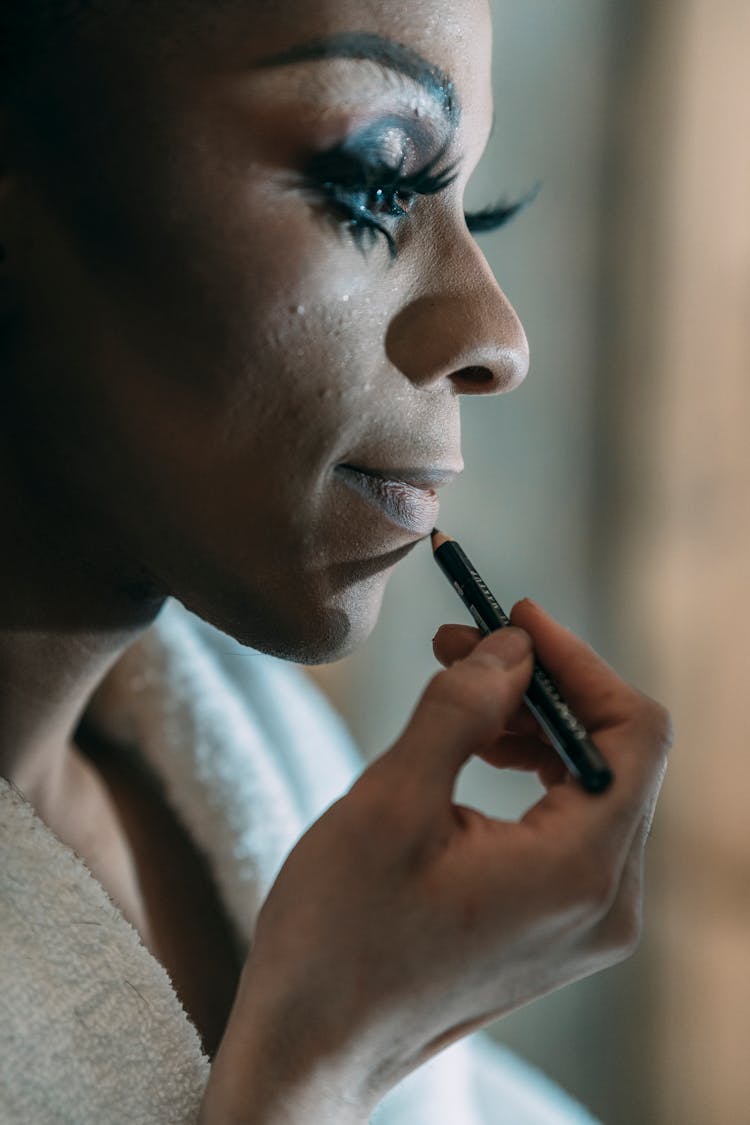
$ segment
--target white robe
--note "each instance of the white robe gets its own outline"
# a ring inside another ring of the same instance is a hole
[[[210,1067],[196,1031],[181,1006],[166,973],[82,862],[47,829],[20,795],[0,779],[0,1122],[12,1125],[185,1125],[195,1122]],[[147,633],[125,653],[92,700],[87,714],[101,735],[137,749],[164,784],[167,799],[195,843],[207,855],[219,893],[240,937],[248,943],[258,910],[289,850],[312,821],[348,787],[363,767],[342,724],[301,670],[246,649],[170,602]],[[373,1125],[592,1125],[593,1119],[553,1084],[481,1034],[450,1047],[391,1092],[374,1113]]]

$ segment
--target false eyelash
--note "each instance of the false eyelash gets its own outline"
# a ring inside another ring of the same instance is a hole
[[[437,155],[422,168],[407,176],[400,175],[403,160],[394,182],[400,192],[424,196],[439,194],[454,182],[458,174],[458,161],[448,165],[441,171],[435,171],[441,162],[444,154],[444,148]]]
[[[465,220],[468,230],[473,234],[487,233],[501,228],[510,222],[536,199],[541,189],[541,183],[536,183],[527,193],[518,200],[510,203],[504,200],[475,212],[465,212]]]
[[[372,247],[380,234],[384,238],[392,261],[397,257],[397,245],[393,234],[380,219],[381,215],[398,220],[407,216],[415,197],[435,195],[445,190],[457,177],[458,161],[440,168],[445,155],[446,145],[423,167],[408,175],[403,174],[404,157],[397,165],[389,165],[339,147],[314,157],[307,168],[307,181],[345,216],[345,225],[360,248],[364,250]],[[512,203],[504,201],[476,212],[466,213],[465,220],[469,231],[475,234],[497,230],[508,223],[536,197],[540,188],[538,183],[521,199]]]
[[[442,193],[457,177],[457,162],[437,171],[443,156],[442,150],[422,168],[409,175],[402,175],[403,159],[398,167],[392,169],[393,174],[390,181],[383,181],[379,169],[373,168],[374,175],[370,190],[375,190],[387,207],[385,214],[395,218],[404,218],[409,212],[409,208],[401,204],[398,198],[407,199],[410,205],[417,196],[430,196]],[[371,214],[363,211],[352,214],[348,225],[355,238],[364,246],[364,238],[369,237],[372,241],[378,233],[385,238],[392,262],[397,258],[397,245],[393,234]]]
[[[345,188],[362,191],[382,189],[387,192],[403,194],[424,195],[437,194],[449,186],[457,177],[457,162],[446,167],[440,171],[436,171],[443,158],[445,149],[441,149],[425,166],[408,175],[403,175],[404,157],[397,165],[390,165],[338,149],[334,149],[315,158],[309,163],[307,177],[324,189]]]

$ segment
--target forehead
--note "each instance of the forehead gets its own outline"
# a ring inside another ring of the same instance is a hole
[[[282,0],[272,5],[265,3],[257,9],[251,1],[237,6],[251,16],[255,14],[265,37],[277,36],[281,42],[293,38],[335,34],[354,29],[371,31],[403,42],[434,56],[436,64],[469,53],[475,56],[485,53],[491,20],[487,0],[312,0]]]

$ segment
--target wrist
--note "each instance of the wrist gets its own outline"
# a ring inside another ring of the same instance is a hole
[[[256,1020],[253,1027],[233,1027],[231,1021],[212,1066],[197,1125],[308,1125],[312,1122],[325,1122],[331,1125],[367,1125],[378,1099],[361,1092],[365,1084],[338,1053],[325,1052],[322,1045],[315,1042],[314,1034],[301,1036],[290,1029],[275,1034],[273,1021]]]
[[[229,1063],[216,1057],[201,1107],[198,1125],[308,1125],[312,1122],[325,1122],[331,1125],[367,1125],[373,1106],[365,1107],[359,1099],[348,1093],[345,1084],[333,1073],[327,1073],[324,1067],[306,1076],[287,1078],[275,1072],[275,1068],[249,1068],[245,1063],[239,1073],[235,1065],[228,1071]]]

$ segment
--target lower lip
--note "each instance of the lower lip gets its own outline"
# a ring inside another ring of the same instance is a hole
[[[348,467],[338,466],[337,473],[346,484],[387,517],[391,523],[408,532],[418,535],[428,535],[436,525],[439,510],[439,500],[435,491],[419,489],[402,481],[381,479]]]

